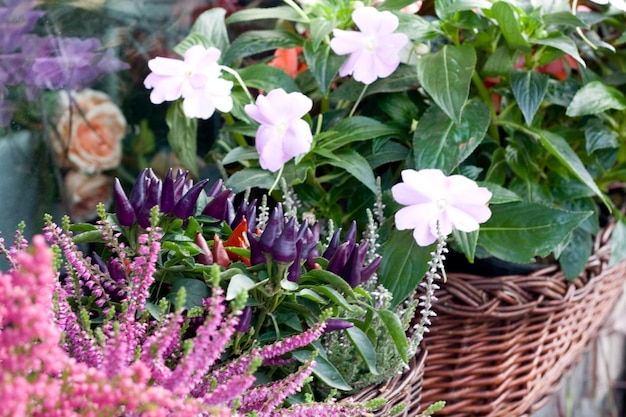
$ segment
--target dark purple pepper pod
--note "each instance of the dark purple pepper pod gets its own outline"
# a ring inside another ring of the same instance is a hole
[[[356,262],[360,268],[363,264],[367,255],[367,252],[369,244],[367,240],[363,240],[355,247],[354,251],[356,251],[358,255]]]
[[[379,267],[381,263],[383,258],[381,256],[377,256],[372,262],[363,268],[361,269],[360,276],[360,281],[361,283],[365,282],[370,279],[377,270]]]
[[[250,327],[253,314],[252,315],[253,311],[251,306],[247,306],[243,308],[239,317],[239,321],[235,327],[235,331],[239,333],[243,333],[247,332]]]
[[[341,319],[331,319],[333,318],[326,320],[326,326],[324,329],[324,333],[335,331],[349,329],[347,328],[355,327],[353,323],[349,321]]]
[[[356,236],[357,228],[356,221],[352,221],[351,225],[346,234],[344,238],[344,241],[346,241],[350,242],[354,244],[356,243]]]
[[[287,276],[287,280],[294,282],[298,282],[301,276],[302,271],[301,262],[300,263],[303,244],[302,240],[298,240],[296,243],[296,253],[294,258],[294,262],[289,266]]]
[[[160,208],[161,212],[167,214],[171,213],[175,206],[174,186],[174,182],[172,174],[172,169],[170,168],[162,184],[161,196],[160,203]]]
[[[131,191],[129,200],[136,214],[138,214],[145,201],[147,192],[148,185],[148,181],[147,177],[148,169],[143,169],[140,173]]]
[[[228,224],[233,224],[235,216],[235,209],[233,201],[234,197],[234,196],[232,193],[226,201],[226,211],[224,216],[222,220],[223,220]]]
[[[249,204],[249,202],[245,199],[243,199],[237,208],[233,221],[229,225],[233,230],[242,220],[245,216],[247,219],[247,212]]]
[[[216,197],[219,193],[223,191],[223,181],[222,179],[218,179],[210,188],[207,193],[208,197],[212,198]]]
[[[174,181],[173,189],[174,193],[174,201],[177,202],[181,199],[183,195],[186,182],[187,181],[188,171],[183,171],[179,169],[175,180]]]
[[[257,209],[256,205],[257,201],[255,198],[249,205],[245,216],[247,220],[248,229],[247,230],[248,234],[251,235],[256,233],[257,219]]]
[[[284,225],[284,219],[282,215],[282,210],[279,210],[277,205],[271,213],[267,223],[265,229],[262,234],[259,241],[259,247],[263,253],[271,253],[273,245],[282,232]]]
[[[349,257],[344,267],[339,274],[353,289],[360,284],[361,280],[361,265],[358,261],[359,255],[358,251],[355,247],[351,252]]]
[[[212,217],[220,221],[226,220],[228,216],[228,203],[231,192],[231,189],[225,189],[218,193],[205,207],[202,211],[202,214],[208,216]]]
[[[261,264],[266,262],[265,256],[263,254],[260,248],[259,239],[254,235],[248,235],[248,240],[250,247],[250,262],[251,266]]]
[[[197,201],[206,184],[208,183],[208,179],[204,179],[197,183],[186,192],[182,197],[176,204],[174,208],[173,213],[176,217],[184,220],[191,216],[195,214],[195,210]]]
[[[298,229],[296,240],[303,240],[305,237],[306,233],[308,229],[308,221],[305,219]]]
[[[121,261],[115,258],[111,258],[107,263],[107,271],[114,282],[115,282],[121,285],[126,281],[126,275],[123,267]]]
[[[330,260],[334,255],[340,243],[340,234],[342,229],[340,228],[334,232],[328,245],[322,256],[323,257],[328,260]]]
[[[119,222],[123,226],[131,226],[134,222],[136,217],[135,210],[126,195],[120,182],[118,178],[115,178],[114,183],[114,196],[116,208],[116,215]]]
[[[285,226],[282,233],[274,243],[271,253],[274,260],[281,263],[288,263],[293,262],[296,258],[297,251],[296,244],[296,238],[297,232],[295,224],[295,217],[291,217]]]
[[[340,275],[346,264],[348,260],[350,253],[348,252],[349,244],[348,242],[342,242],[337,249],[332,257],[329,261],[327,268],[328,271],[333,273],[337,275]]]
[[[94,262],[94,264],[98,266],[101,272],[106,273],[108,272],[108,268],[106,264],[102,258],[95,252],[92,252],[92,258]]]
[[[144,203],[137,214],[137,222],[141,227],[146,228],[150,227],[150,212],[153,207],[158,205],[160,200],[160,189],[161,183],[157,180],[151,180],[149,184],[148,190],[146,194]]]

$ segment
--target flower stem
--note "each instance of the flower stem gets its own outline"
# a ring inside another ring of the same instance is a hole
[[[361,101],[369,85],[370,84],[365,84],[364,87],[354,105],[351,110],[348,116],[348,117],[352,117]]]
[[[280,169],[274,182],[270,188],[267,194],[270,195],[276,187],[279,182],[282,175],[284,168],[284,164]]]
[[[306,13],[299,7],[297,3],[296,3],[292,0],[284,0],[284,2],[295,10],[303,19],[306,24],[310,23],[310,20]]]
[[[244,91],[250,102],[250,104],[254,104],[254,99],[246,85],[241,77],[238,73],[238,72],[227,66],[220,66],[220,68],[226,72],[227,72],[234,76],[237,81],[241,86]]]

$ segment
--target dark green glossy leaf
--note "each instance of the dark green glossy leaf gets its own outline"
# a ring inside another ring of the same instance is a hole
[[[488,106],[479,101],[470,101],[463,111],[460,123],[456,123],[449,118],[437,107],[432,107],[422,116],[414,133],[413,140],[415,163],[416,169],[433,168],[438,168],[449,174],[474,151],[483,139],[489,125],[490,118]]]
[[[334,388],[345,391],[350,391],[352,388],[345,380],[333,364],[326,359],[321,355],[317,355],[315,358],[316,365],[313,369],[312,373],[324,383],[331,388]],[[312,353],[309,351],[300,350],[300,351],[291,352],[295,358],[302,363],[303,363],[310,359]]]
[[[444,45],[438,52],[424,56],[417,62],[417,77],[420,83],[441,109],[456,123],[460,123],[462,112],[468,97],[470,84],[476,63],[476,53],[472,45],[467,44],[460,46]]]
[[[597,114],[609,110],[622,110],[626,109],[626,97],[618,89],[606,85],[600,81],[592,81],[579,89],[568,107],[566,112],[567,116],[574,117]]]
[[[500,204],[523,201],[521,197],[512,191],[499,185],[493,183],[487,182],[480,182],[479,185],[488,189],[492,194],[492,196],[488,203],[490,204]]]
[[[313,290],[331,300],[335,305],[339,306],[348,311],[353,312],[358,312],[361,310],[354,306],[350,305],[347,301],[338,291],[333,288],[329,286],[317,286],[312,288]]]
[[[495,52],[489,55],[482,69],[482,73],[486,76],[494,77],[497,76],[501,76],[510,73],[514,63],[510,51],[505,45],[502,45],[496,49]]]
[[[435,8],[437,16],[442,20],[446,20],[451,19],[456,12],[477,9],[488,9],[492,7],[492,5],[489,1],[483,0],[435,0]]]
[[[439,21],[429,21],[423,17],[416,14],[402,13],[402,12],[396,14],[399,20],[399,24],[397,32],[405,33],[413,42],[423,42],[434,39],[441,35],[442,33],[439,27]],[[379,8],[385,5],[383,2]]]
[[[233,13],[226,19],[226,23],[228,24],[252,21],[267,19],[275,20],[276,19],[281,19],[289,21],[303,21],[303,19],[291,6],[276,6],[278,7],[255,8],[246,8]]]
[[[105,241],[102,236],[102,232],[99,230],[92,230],[77,234],[72,237],[72,241],[77,244],[84,243],[101,243]]]
[[[515,50],[530,51],[530,48],[523,34],[520,24],[521,20],[518,16],[516,11],[511,4],[503,1],[498,1],[493,4],[491,10],[510,49]]]
[[[366,334],[356,326],[345,330],[345,331],[350,341],[355,348],[360,357],[361,357],[367,366],[370,373],[374,375],[378,375],[378,372],[376,368],[376,352],[371,342]]]
[[[181,278],[174,282],[170,291],[166,297],[171,304],[175,305],[178,295],[179,290],[184,287],[186,292],[185,307],[188,310],[194,307],[201,306],[203,305],[203,300],[210,297],[210,290],[204,282],[196,279],[186,278]]]
[[[528,263],[533,261],[536,256],[546,257],[564,240],[566,236],[594,212],[575,212],[558,209],[534,203],[510,203],[492,206],[492,217],[481,226],[477,243],[494,256],[503,260],[520,263]]]
[[[352,289],[348,283],[343,279],[335,274],[325,270],[320,270],[314,269],[307,272],[300,278],[299,284],[305,284],[311,282],[318,284],[328,284],[342,293],[346,297],[354,298],[354,294]]]
[[[196,20],[190,31],[190,35],[174,47],[174,51],[182,56],[188,48],[196,44],[201,44],[207,47],[212,46],[222,51],[226,50],[230,44],[224,19],[226,11],[222,8],[212,8],[202,13]]]
[[[377,191],[376,181],[372,169],[365,158],[354,150],[345,150],[338,152],[330,152],[324,149],[318,149],[314,152],[325,158],[320,164],[328,164],[343,169],[358,180],[375,194]]]
[[[585,127],[585,148],[588,154],[590,154],[600,149],[610,149],[619,148],[619,139],[616,132],[603,125],[601,121],[597,119],[591,119]]]
[[[295,92],[299,91],[298,87],[293,79],[283,70],[263,64],[249,65],[239,70],[239,74],[248,88],[254,88],[266,91],[278,88],[281,88],[288,92]]]
[[[311,46],[313,50],[317,50],[322,42],[330,35],[332,31],[336,26],[336,22],[325,18],[320,18],[316,17],[311,19],[309,23]],[[306,49],[306,43],[305,46]]]
[[[315,46],[311,41],[304,42],[303,52],[305,60],[311,73],[317,82],[324,96],[328,95],[332,81],[336,75],[343,62],[343,58],[331,52],[330,46],[327,44]]]
[[[237,61],[245,57],[255,55],[263,52],[272,51],[278,48],[292,48],[297,46],[301,46],[302,39],[296,35],[288,32],[269,30],[254,30],[245,32],[235,39],[230,46],[225,52],[223,56],[223,64],[229,66],[233,65]]]
[[[333,127],[331,134],[327,134],[323,140],[316,140],[316,147],[322,149],[332,151],[342,148],[353,142],[360,141],[364,141],[380,137],[386,137],[398,135],[402,130],[397,128],[380,122],[374,119],[362,116],[355,116],[343,120]]]
[[[409,347],[407,338],[403,328],[402,323],[398,316],[394,312],[387,310],[376,310],[377,314],[385,326],[390,335],[401,358],[406,363],[408,363],[408,349]]]
[[[571,148],[565,139],[553,133],[542,130],[538,132],[542,145],[554,156],[569,170],[571,174],[577,178],[590,188],[609,208],[610,206],[606,196],[601,192],[591,175],[587,170],[575,151]]]
[[[569,242],[562,251],[559,257],[559,264],[567,279],[572,280],[576,278],[584,269],[592,252],[593,246],[592,236],[581,228],[576,228],[572,233]]]
[[[477,242],[479,233],[478,231],[469,232],[463,232],[453,229],[452,234],[457,248],[459,248],[464,255],[465,255],[469,262],[473,263],[475,255]]]
[[[513,93],[524,116],[526,124],[530,126],[535,115],[547,91],[548,86],[549,76],[533,71],[514,71],[510,73],[511,86]]]
[[[188,118],[183,112],[181,100],[176,100],[169,108],[166,115],[166,122],[169,128],[168,137],[169,144],[181,163],[185,167],[196,176],[198,176],[197,157],[197,141],[196,137],[197,129],[197,118]]]
[[[254,160],[259,160],[259,155],[255,147],[251,146],[240,146],[233,149],[223,158],[222,163],[225,165],[241,161]]]
[[[226,186],[232,189],[234,193],[238,193],[244,191],[249,188],[254,188],[269,189],[275,181],[275,175],[265,170],[258,168],[246,168],[236,172],[226,181]]]
[[[610,245],[611,243],[611,256],[609,261],[609,265],[614,265],[626,258],[626,222],[624,218],[622,218],[617,221],[615,226],[611,234]]]
[[[371,167],[375,169],[379,167],[390,163],[402,161],[406,159],[409,153],[409,149],[405,146],[393,141],[388,141],[381,147],[366,158]]]
[[[434,245],[423,247],[418,246],[414,238],[411,230],[407,230],[399,231],[394,229],[391,233],[389,239],[383,244],[382,262],[378,272],[378,276],[379,282],[393,294],[392,306],[396,305],[412,294],[428,269],[428,263],[431,258],[430,254],[434,249]]]
[[[546,14],[542,16],[543,22],[548,26],[554,25],[557,26],[582,27],[585,27],[585,23],[580,19],[569,11],[563,11],[554,13]]]
[[[569,55],[577,61],[584,67],[586,66],[585,62],[580,56],[575,42],[571,38],[567,36],[562,34],[552,35],[549,37],[537,39],[533,39],[530,41],[537,44],[549,46],[559,50]]]

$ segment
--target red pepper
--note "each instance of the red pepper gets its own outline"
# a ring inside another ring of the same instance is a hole
[[[213,255],[213,259],[215,263],[223,267],[228,267],[231,262],[227,252],[222,241],[217,234],[214,236]]]
[[[248,248],[248,242],[246,239],[244,234],[247,232],[247,221],[245,215],[239,224],[233,231],[230,237],[226,241],[223,246],[227,247]],[[233,252],[227,251],[230,260],[235,261],[240,260],[244,262],[247,266],[250,266],[250,260]]]

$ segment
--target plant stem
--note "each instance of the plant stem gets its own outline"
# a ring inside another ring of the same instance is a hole
[[[355,103],[354,104],[348,116],[348,118],[352,117],[355,112],[357,107],[364,96],[365,93],[369,85],[365,83],[364,87]]]

